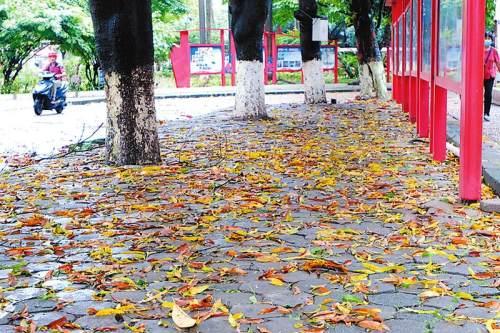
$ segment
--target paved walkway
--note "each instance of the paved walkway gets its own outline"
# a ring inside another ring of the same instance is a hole
[[[63,328],[80,332],[179,332],[178,326],[195,326],[185,332],[270,332],[274,333],[309,332],[364,332],[369,331],[459,333],[493,332],[500,325],[494,318],[499,309],[498,249],[499,217],[457,202],[457,162],[453,157],[445,164],[432,164],[425,145],[414,140],[413,129],[400,109],[388,104],[353,103],[344,105],[311,107],[289,104],[269,108],[274,120],[251,123],[232,121],[228,112],[218,112],[204,117],[172,122],[161,128],[163,167],[115,168],[102,166],[101,150],[59,160],[52,160],[0,176],[0,243],[1,333],[31,332],[38,328]],[[491,196],[491,190],[484,189],[485,197]]]

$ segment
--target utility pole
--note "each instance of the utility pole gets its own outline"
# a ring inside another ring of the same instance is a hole
[[[207,43],[211,43],[212,41],[212,33],[211,29],[213,28],[214,23],[213,4],[212,0],[205,0],[206,30],[206,37]]]
[[[206,27],[207,29],[206,18],[206,0],[199,0],[199,19],[200,39],[200,43],[204,44],[207,43],[207,32]]]

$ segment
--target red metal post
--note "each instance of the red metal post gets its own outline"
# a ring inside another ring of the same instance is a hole
[[[269,47],[269,34],[268,32],[264,32],[263,36],[264,40],[263,44],[264,52],[264,84],[267,85],[269,84],[268,74],[269,62],[269,54],[270,56]]]
[[[429,106],[430,90],[429,83],[423,79],[419,79],[419,116],[418,137],[425,138],[429,137]]]
[[[437,117],[436,106],[438,98],[437,93],[437,87],[435,81],[438,72],[439,40],[439,0],[432,0],[432,9],[431,46],[431,64],[430,87],[430,129],[429,133],[430,137],[430,151],[433,155],[434,159],[437,160],[435,153],[436,143],[436,137],[437,127],[436,129]],[[444,158],[440,159],[444,161]]]
[[[338,74],[339,66],[338,57],[339,53],[338,46],[338,42],[336,39],[334,43],[335,49],[335,55],[334,72],[334,83],[339,83]]]
[[[446,160],[446,156],[447,150],[446,146],[447,138],[447,90],[443,88],[436,85],[434,90],[435,98],[433,120],[433,147],[432,151],[434,160],[442,162]]]
[[[231,57],[231,85],[234,86],[236,85],[236,56],[237,58],[236,52],[236,48],[233,34],[231,30],[229,30],[229,36],[231,43],[230,51]]]
[[[225,60],[225,33],[224,29],[220,29],[220,39],[221,53],[222,63],[221,61],[222,66],[221,75],[221,80],[222,86],[226,86]]]
[[[417,106],[417,101],[418,97],[415,92],[416,92],[417,83],[415,78],[412,73],[416,70],[416,65],[413,61],[413,52],[414,44],[413,46],[414,41],[413,34],[417,32],[412,30],[414,26],[413,23],[414,18],[413,7],[413,1],[409,1],[409,7],[408,13],[410,17],[410,45],[409,52],[410,50],[409,59],[410,63],[409,78],[409,92],[410,103],[409,107],[410,111],[410,121],[415,124],[417,120],[417,114],[416,110]]]
[[[401,17],[402,27],[401,31],[402,35],[402,50],[401,48],[402,56],[402,62],[401,66],[402,72],[401,71],[402,83],[402,95],[401,93],[402,104],[404,112],[408,112],[408,99],[409,95],[408,86],[406,75],[406,21],[405,8],[403,5]]]
[[[272,51],[271,49],[272,55],[272,82],[273,84],[277,84],[277,49],[276,34],[274,31],[271,36],[272,40],[271,45],[272,43]]]
[[[482,161],[483,87],[484,74],[481,65],[478,69],[477,64],[482,64],[484,60],[483,42],[485,30],[485,0],[464,0],[463,39],[463,48],[462,85],[460,137],[460,196],[462,200],[474,201],[481,200]]]

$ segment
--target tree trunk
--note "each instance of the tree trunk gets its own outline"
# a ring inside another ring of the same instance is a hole
[[[106,142],[106,159],[108,163],[119,165],[131,165],[156,164],[161,162],[154,101],[154,89],[153,66],[154,62],[151,0],[90,0],[90,6],[96,37],[96,44],[101,66],[105,73],[106,81],[106,95],[108,114],[108,122]]]
[[[267,118],[267,114],[265,104],[264,73],[263,54],[262,55],[264,26],[267,18],[268,10],[268,0],[231,0],[230,5],[230,10],[232,15],[231,26],[233,32],[237,55],[237,84],[235,110],[234,114],[236,118],[247,119],[262,119]]]
[[[353,15],[353,19],[358,50],[359,70],[361,91],[360,96],[363,100],[375,97],[385,101],[389,98],[384,73],[384,66],[382,60],[382,56],[377,42],[371,15],[372,2],[369,0],[352,0],[351,4],[351,8]]]
[[[309,104],[327,103],[326,94],[325,82],[323,74],[323,67],[321,59],[321,42],[312,40],[313,26],[313,18],[317,18],[317,5],[316,0],[300,0],[299,5],[299,10],[295,12],[295,18],[300,22],[301,44],[301,51],[302,57],[305,92],[305,102]]]

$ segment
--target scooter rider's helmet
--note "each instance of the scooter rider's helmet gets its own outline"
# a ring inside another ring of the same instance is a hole
[[[58,56],[57,52],[50,52],[48,55],[49,60],[51,60],[56,61]]]

